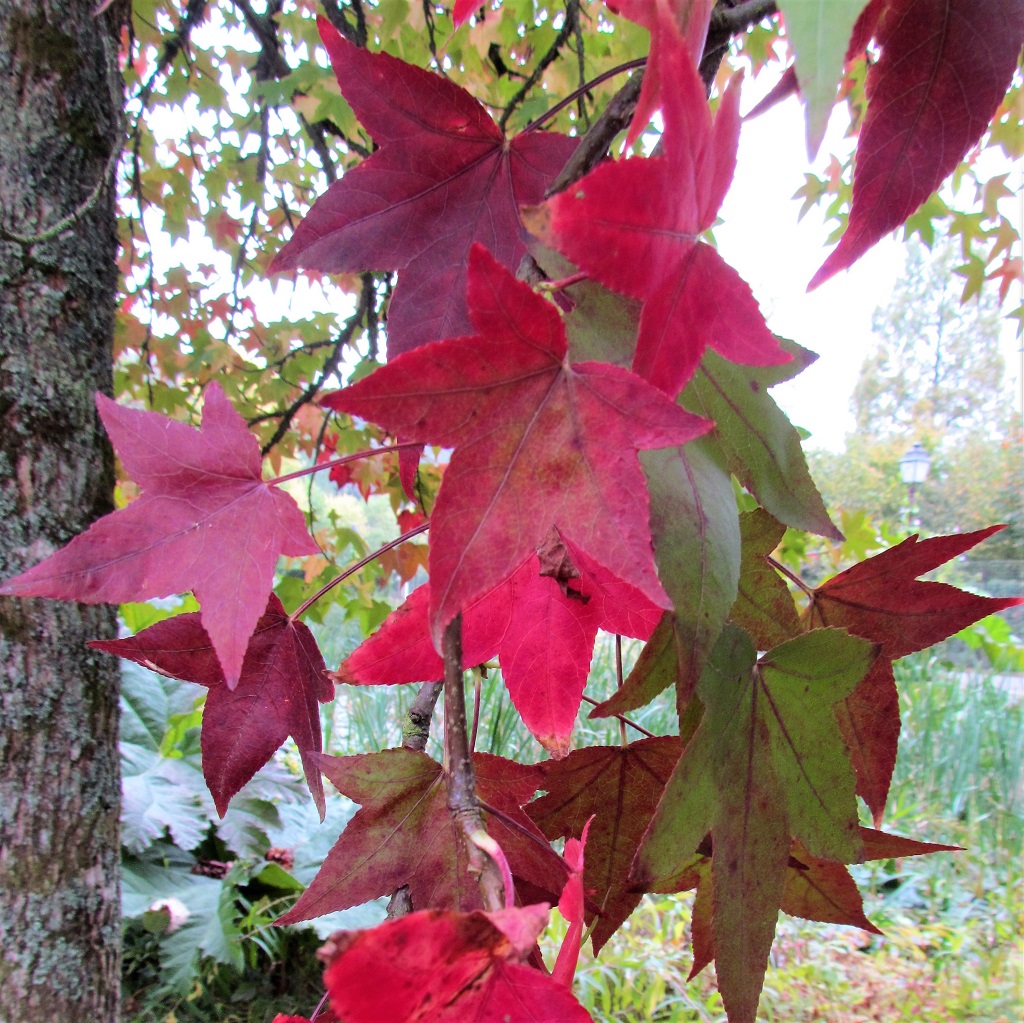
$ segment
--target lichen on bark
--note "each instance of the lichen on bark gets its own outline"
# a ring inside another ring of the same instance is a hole
[[[42,558],[112,508],[113,458],[95,411],[94,391],[111,393],[117,245],[114,199],[108,186],[97,190],[120,146],[120,80],[116,63],[117,28],[109,16],[93,16],[94,2],[0,2],[0,578],[8,578]],[[117,1019],[119,978],[119,850],[118,671],[116,663],[85,648],[86,639],[116,634],[114,609],[0,597],[0,1022],[112,1023]],[[67,227],[48,237],[47,231],[70,217]]]

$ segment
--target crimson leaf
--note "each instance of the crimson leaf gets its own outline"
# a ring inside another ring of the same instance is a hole
[[[49,597],[90,603],[142,601],[192,590],[200,603],[202,624],[211,640],[230,690],[237,684],[250,637],[267,604],[279,554],[298,556],[320,551],[308,533],[302,513],[289,495],[262,480],[260,447],[216,382],[206,388],[201,432],[157,414],[121,406],[99,393],[96,399],[102,420],[128,474],[144,490],[141,498],[103,518],[48,559],[0,586],[0,595]]]

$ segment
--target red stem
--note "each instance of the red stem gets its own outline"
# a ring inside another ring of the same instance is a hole
[[[403,442],[397,444],[363,450],[358,452],[321,463],[266,481],[267,485],[277,485],[290,480],[313,474],[322,470],[346,464],[359,459],[376,455],[423,446],[416,442]]]
[[[597,76],[567,96],[561,101],[526,126],[523,130],[522,135],[530,132],[541,126],[577,100],[588,91],[607,80],[623,72],[646,66],[647,58],[643,57],[621,64]]]
[[[573,285],[590,279],[589,273],[584,272],[578,272],[560,280],[552,281],[542,282],[544,289],[554,292],[563,290]]]
[[[288,617],[291,622],[295,621],[314,603],[336,586],[384,553],[413,537],[425,531],[430,527],[428,522],[415,527],[367,555],[326,584],[316,593],[308,599],[294,612]]]
[[[770,556],[765,560],[777,571],[788,579],[806,594],[810,597],[813,597],[813,591],[802,579],[779,562]]]

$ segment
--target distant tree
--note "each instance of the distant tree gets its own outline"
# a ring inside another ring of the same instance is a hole
[[[1012,403],[1004,383],[1005,369],[999,341],[1002,320],[998,298],[988,290],[967,302],[961,302],[962,280],[957,276],[958,254],[954,240],[940,235],[930,250],[917,238],[909,240],[905,268],[889,304],[876,310],[872,327],[879,341],[864,362],[852,397],[858,435],[879,438],[900,436],[932,446],[977,432],[992,438],[1003,435]]]
[[[907,524],[907,491],[900,479],[899,460],[914,441],[921,441],[933,456],[930,476],[915,494],[915,517],[926,534],[975,529],[985,522],[1000,521],[1010,525],[985,556],[1010,559],[1021,552],[1019,482],[1024,472],[1020,417],[1006,382],[999,338],[1003,323],[998,296],[987,291],[963,303],[958,247],[950,237],[938,235],[930,249],[918,238],[909,239],[905,269],[887,306],[877,308],[872,325],[878,341],[863,364],[851,401],[857,428],[847,437],[844,453],[810,452],[809,461],[827,501],[839,508],[868,510],[877,521],[896,526]]]

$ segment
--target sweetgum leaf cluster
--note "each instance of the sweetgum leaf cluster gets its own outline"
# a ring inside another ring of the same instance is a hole
[[[203,773],[220,812],[290,735],[298,747],[312,797],[323,815],[323,776],[359,806],[313,882],[283,920],[295,922],[403,891],[413,910],[372,930],[335,935],[323,951],[330,1020],[583,1022],[587,1016],[570,991],[585,926],[597,953],[646,893],[694,890],[693,973],[714,960],[730,1023],[753,1022],[779,911],[871,929],[848,864],[946,850],[881,831],[900,729],[892,662],[1012,603],[920,579],[998,530],[907,541],[814,587],[780,573],[772,555],[788,527],[840,538],[808,473],[796,432],[768,393],[814,361],[812,353],[770,332],[750,289],[707,238],[732,179],[740,129],[741,75],[724,82],[713,114],[700,68],[710,28],[733,7],[704,0],[619,0],[608,7],[650,31],[650,55],[626,140],[631,146],[661,112],[662,136],[650,156],[597,156],[562,185],[563,169],[586,144],[533,123],[512,139],[456,80],[351,42],[326,19],[319,26],[344,98],[378,148],[329,187],[275,258],[271,269],[327,273],[398,272],[386,325],[389,364],[320,400],[324,408],[368,423],[399,444],[409,537],[429,525],[428,579],[336,670],[329,673],[311,632],[272,590],[278,560],[319,554],[300,509],[275,478],[264,479],[258,444],[216,382],[207,386],[201,430],[98,397],[105,426],[141,496],[0,589],[1,594],[96,602],[136,601],[192,590],[201,608],[97,648],[208,688],[202,735]],[[1011,81],[1024,37],[1024,0],[850,0],[827,26],[818,6],[779,2],[797,57],[782,86],[805,93],[811,150],[819,143],[844,65],[872,49],[848,230],[810,284],[819,285],[912,215],[982,136]],[[408,746],[342,757],[324,755],[318,706],[346,687],[445,681],[445,760]],[[646,643],[620,690],[592,713],[623,716],[674,687],[680,733],[573,749],[573,731],[599,630]],[[531,766],[460,748],[461,671],[497,658],[515,707],[550,759]],[[549,974],[536,943],[556,902],[571,926]],[[417,464],[424,445],[450,449],[436,497],[423,488]],[[480,882],[484,861],[500,870],[504,905]],[[453,26],[487,16],[457,0]],[[857,797],[869,806],[876,828],[860,827]]]

